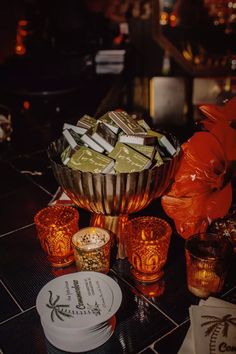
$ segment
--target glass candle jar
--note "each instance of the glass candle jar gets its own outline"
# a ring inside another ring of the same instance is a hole
[[[210,233],[200,233],[190,237],[185,244],[185,248],[187,272],[187,283],[189,291],[201,298],[206,298],[210,295],[216,294],[222,290],[232,253],[232,247],[229,241],[221,235]]]
[[[76,265],[78,271],[95,271],[100,272],[106,274],[109,272],[110,266],[111,237],[108,231],[102,228],[96,227],[88,227],[82,229],[75,234],[72,239],[72,244],[74,249],[74,253]]]
[[[163,274],[163,268],[167,260],[167,257],[172,230],[169,224],[164,220],[160,218],[147,216],[132,219],[126,224],[125,233],[126,251],[130,264],[132,265],[131,272],[135,279],[142,282],[153,282],[161,278]]]
[[[64,267],[69,265],[74,262],[73,250],[71,242],[72,237],[78,230],[79,215],[78,211],[74,208],[69,206],[59,205],[53,205],[55,206],[50,206],[43,209],[36,214],[34,218],[35,223],[38,237],[42,248],[46,253],[53,267]]]

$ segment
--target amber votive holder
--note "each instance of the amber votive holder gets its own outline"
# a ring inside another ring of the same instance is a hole
[[[45,208],[41,210],[35,215],[34,219],[36,227],[38,238],[40,242],[42,249],[46,252],[47,256],[53,267],[66,267],[74,262],[74,258],[72,244],[71,240],[73,235],[78,231],[79,215],[78,211],[74,208],[69,206],[61,205],[53,205]]]
[[[153,282],[161,278],[163,274],[163,268],[166,263],[172,230],[169,224],[164,220],[160,218],[149,216],[145,216],[132,219],[127,222],[125,229],[125,242],[128,259],[132,267],[131,272],[134,278],[140,282],[149,283]]]
[[[233,253],[233,249],[231,244],[224,236],[208,232],[196,234],[187,239],[185,245],[186,264],[187,276],[187,284],[189,291],[199,298],[206,298],[211,295],[214,295],[222,291],[225,279],[230,263],[231,257]]]
[[[109,231],[105,229],[98,227],[87,227],[80,230],[74,235],[72,239],[72,243],[74,250],[74,254],[76,265],[78,271],[93,271],[100,272],[106,274],[109,272],[110,266],[111,241],[111,237]]]

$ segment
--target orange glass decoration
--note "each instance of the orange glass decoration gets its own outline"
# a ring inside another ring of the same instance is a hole
[[[190,237],[186,242],[185,246],[186,254],[187,276],[187,283],[189,291],[201,298],[206,298],[210,295],[218,294],[222,289],[232,253],[232,247],[229,241],[221,235],[210,233],[200,233]]]
[[[212,104],[199,106],[200,111],[204,114],[205,118],[201,122],[206,131],[198,131],[186,142],[182,146],[183,154],[180,161],[178,170],[175,175],[173,183],[167,194],[162,197],[162,206],[168,216],[174,219],[177,231],[183,238],[187,239],[192,235],[198,233],[205,232],[209,225],[209,221],[213,221],[219,218],[223,218],[228,212],[232,203],[232,185],[233,181],[232,176],[236,174],[235,166],[236,154],[236,129],[233,128],[236,115],[236,96],[221,106]]]
[[[166,262],[172,230],[169,224],[164,220],[160,218],[147,216],[131,219],[126,225],[125,235],[126,249],[128,259],[132,266],[131,272],[135,279],[142,282],[153,282],[162,277],[163,273],[163,268]]]
[[[72,237],[78,230],[79,215],[78,211],[74,208],[69,206],[59,205],[53,205],[45,208],[38,212],[34,218],[35,223],[40,243],[43,250],[47,253],[49,261],[51,262],[53,267],[64,267],[69,265],[74,262],[73,248],[71,243]]]

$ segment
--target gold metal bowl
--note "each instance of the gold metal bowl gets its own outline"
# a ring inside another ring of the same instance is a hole
[[[52,167],[54,175],[58,183],[76,205],[91,212],[92,216],[90,223],[91,225],[103,227],[113,232],[118,239],[119,243],[118,257],[122,259],[124,255],[123,244],[123,228],[128,219],[128,215],[141,210],[149,205],[153,199],[161,196],[166,190],[172,181],[177,168],[181,150],[177,141],[178,152],[173,158],[167,161],[161,166],[150,169],[146,169],[140,172],[112,174],[82,172],[78,170],[73,170],[62,164],[60,160],[60,155],[67,145],[63,136],[57,140],[51,143],[48,149],[48,154]]]

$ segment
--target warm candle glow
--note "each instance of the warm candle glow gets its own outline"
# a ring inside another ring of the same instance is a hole
[[[142,230],[141,233],[141,238],[142,240],[146,240],[145,231],[146,230]]]
[[[197,296],[200,297],[204,298],[208,296],[211,292],[213,294],[218,292],[220,290],[221,286],[221,279],[214,271],[201,269],[203,270],[198,270],[190,272],[189,277],[188,275],[188,280],[191,285],[189,285],[189,290]]]
[[[131,219],[127,224],[125,230],[126,249],[128,257],[128,259],[132,266],[131,272],[136,279],[143,282],[153,282],[160,278],[163,274],[163,268],[166,263],[171,233],[172,231],[168,223],[164,220],[154,217],[138,217],[140,218]]]
[[[47,254],[50,261],[54,267],[63,267],[71,264],[74,262],[73,251],[71,243],[72,236],[78,231],[78,223],[79,215],[77,210],[69,206],[55,205],[42,209],[34,218],[39,240],[42,248]]]
[[[211,295],[219,293],[222,289],[227,269],[232,251],[232,248],[227,239],[216,234],[209,233],[195,234],[186,241],[186,255],[187,277],[187,283],[189,291],[193,293],[194,295],[202,298],[206,298]]]
[[[72,244],[74,249],[74,253],[76,264],[78,271],[96,271],[104,273],[108,273],[110,264],[110,252],[111,242],[110,235],[107,230],[101,228],[95,227],[90,227],[82,229],[73,236],[72,240]]]

